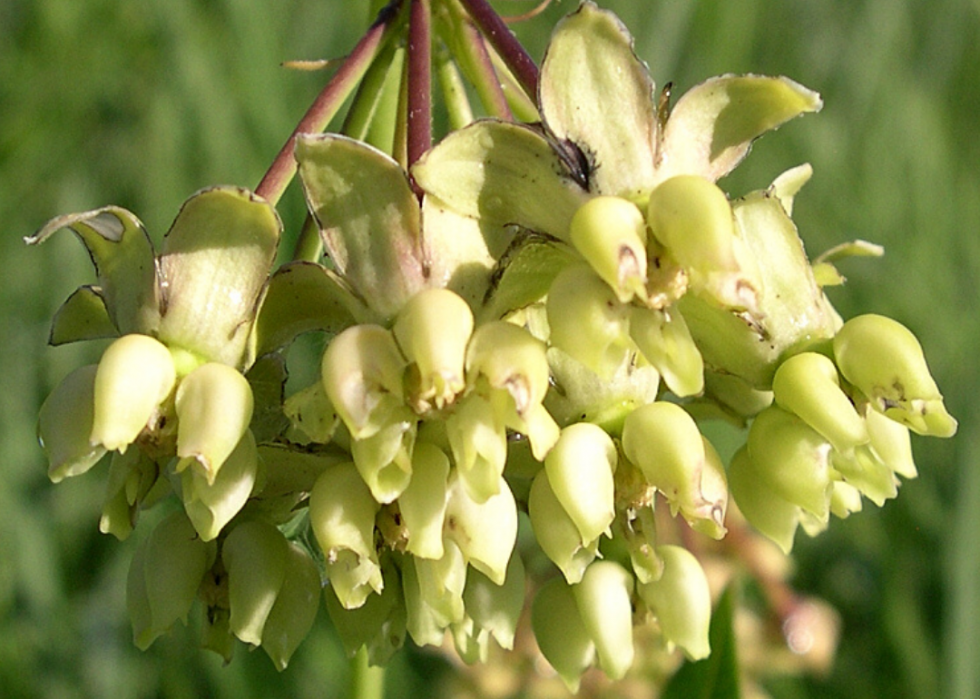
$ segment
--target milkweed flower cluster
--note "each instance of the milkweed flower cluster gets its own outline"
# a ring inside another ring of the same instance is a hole
[[[124,539],[143,510],[160,501],[180,501],[141,543],[132,561],[127,598],[137,645],[145,648],[200,600],[206,610],[205,645],[230,658],[235,639],[263,648],[281,669],[312,626],[321,597],[347,649],[383,664],[409,637],[420,645],[440,645],[448,632],[466,661],[486,659],[490,640],[510,649],[529,589],[531,625],[542,653],[571,688],[592,664],[621,679],[634,663],[633,623],[655,618],[664,641],[694,660],[707,656],[712,594],[696,553],[658,530],[654,510],[662,506],[698,536],[726,537],[730,496],[748,521],[788,553],[799,525],[812,535],[871,500],[879,505],[896,495],[900,477],[915,477],[909,433],[946,437],[956,432],[914,336],[898,322],[874,314],[841,320],[822,290],[830,263],[811,266],[791,216],[794,197],[811,174],[808,165],[791,169],[766,188],[732,201],[715,182],[739,163],[759,135],[822,105],[817,94],[785,78],[722,75],[694,87],[671,107],[632,50],[632,37],[613,15],[586,2],[557,26],[542,66],[535,126],[483,119],[450,134],[406,172],[394,159],[359,141],[339,135],[302,135],[295,152],[304,193],[330,263],[296,262],[271,270],[282,225],[272,205],[244,190],[215,187],[189,199],[156,255],[138,219],[118,206],[54,219],[30,243],[68,227],[80,237],[95,262],[100,284],[79,289],[55,316],[51,341],[113,338],[98,363],[66,376],[40,410],[39,432],[54,481],[84,473],[111,453],[101,529]],[[314,329],[328,337],[316,382],[284,399],[285,350],[296,336]],[[727,466],[698,424],[717,416],[748,426],[745,443]],[[554,572],[546,581],[527,579],[520,528]]]

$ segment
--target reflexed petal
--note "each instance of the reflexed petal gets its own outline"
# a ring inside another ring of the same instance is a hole
[[[657,155],[661,164],[657,180],[680,174],[696,174],[715,181],[731,171],[747,154],[753,140],[764,133],[803,113],[818,111],[822,105],[819,95],[787,78],[746,75],[715,77],[697,85],[680,98],[671,113],[663,137],[662,151]]]
[[[53,318],[48,343],[55,346],[77,341],[115,337],[119,334],[108,312],[101,289],[89,286],[81,286],[60,307]]]
[[[362,302],[355,297],[341,278],[330,270],[318,264],[300,261],[283,265],[270,278],[254,328],[257,357],[285,346],[302,333],[314,330],[324,331],[333,336],[368,314]]]
[[[651,188],[654,174],[654,153],[655,125],[653,85],[647,70],[632,50],[632,37],[614,14],[597,8],[593,2],[587,2],[556,26],[541,67],[540,102],[546,124],[557,139],[573,141],[590,159],[595,170],[591,173],[594,191],[628,197],[637,196]]]
[[[420,159],[411,171],[417,183],[426,191],[459,213],[479,219],[484,229],[513,225],[566,240],[571,216],[587,198],[587,194],[574,180],[548,141],[532,128],[515,124],[484,120],[453,132]]]
[[[87,212],[61,216],[51,220],[33,236],[26,239],[27,244],[39,244],[61,228],[69,228],[78,235],[89,251],[99,277],[99,282],[109,315],[119,333],[153,333],[159,325],[158,297],[159,293],[153,247],[143,225],[135,215],[121,207],[109,206]]]
[[[421,238],[419,205],[403,169],[388,156],[363,143],[338,135],[302,135],[296,143],[296,156],[308,205],[319,226],[326,250],[342,277],[372,309],[384,318],[392,318],[405,302],[428,284]]]
[[[164,241],[162,254],[159,260],[162,290],[160,338],[167,342],[208,359],[240,368],[251,361],[245,355],[259,296],[264,287],[275,256],[282,226],[275,208],[263,199],[243,188],[215,187],[199,191],[185,202]]]

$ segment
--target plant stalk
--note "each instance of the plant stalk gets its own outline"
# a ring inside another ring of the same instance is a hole
[[[367,649],[363,645],[351,660],[351,668],[352,672],[350,692],[351,699],[383,699],[384,693],[384,667],[369,665]]]
[[[256,188],[255,193],[273,205],[277,204],[286,188],[296,173],[297,165],[294,155],[294,147],[297,136],[303,133],[318,133],[324,130],[362,78],[376,57],[398,14],[396,2],[383,7],[377,18],[318,96],[297,125]]]
[[[536,102],[538,79],[538,68],[527,52],[510,30],[502,19],[493,9],[486,0],[460,0],[474,21],[513,73],[524,91],[532,100]]]
[[[432,146],[432,112],[431,57],[432,45],[431,10],[429,0],[411,0],[407,64],[407,167],[409,168]]]

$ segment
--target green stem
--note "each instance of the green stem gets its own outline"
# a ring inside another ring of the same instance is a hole
[[[333,77],[324,88],[298,124],[257,187],[254,192],[275,206],[296,172],[297,166],[293,153],[296,137],[302,133],[318,133],[323,131],[359,82],[377,55],[398,15],[397,8],[398,3],[392,3],[383,8],[375,22],[361,39]]]
[[[455,46],[458,56],[476,90],[481,102],[489,115],[512,122],[513,116],[483,37],[469,18],[464,16],[456,18],[452,29],[457,35]]]
[[[341,129],[343,134],[357,140],[364,140],[369,130],[382,98],[383,89],[396,53],[396,47],[391,43],[387,43],[370,66],[361,82]]]
[[[367,649],[362,646],[351,661],[352,675],[350,693],[350,699],[383,699],[384,693],[384,667],[369,665]]]
[[[451,130],[457,130],[463,128],[475,119],[466,93],[466,89],[458,68],[447,50],[443,47],[437,54],[436,62],[437,66],[436,70],[443,98],[449,117],[449,125]]]

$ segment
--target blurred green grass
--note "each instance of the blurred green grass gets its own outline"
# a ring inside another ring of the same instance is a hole
[[[68,234],[34,250],[20,241],[53,215],[115,203],[134,210],[159,241],[186,195],[214,182],[254,186],[321,84],[322,74],[284,71],[281,60],[340,56],[352,47],[365,23],[367,2],[348,0],[148,0],[136,1],[6,0],[0,4],[0,299],[0,387],[0,696],[11,697],[343,696],[348,670],[324,617],[282,676],[261,653],[239,654],[231,668],[194,649],[193,631],[180,629],[142,654],[131,646],[124,602],[125,570],[134,542],[120,544],[96,532],[102,485],[98,476],[51,486],[32,432],[39,403],[67,371],[97,357],[97,346],[45,348],[49,316],[75,287],[92,280],[88,259]],[[880,511],[870,507],[815,540],[798,539],[796,586],[831,601],[843,614],[845,629],[837,662],[828,678],[776,680],[769,688],[775,697],[980,697],[980,423],[977,357],[980,339],[980,2],[965,0],[602,0],[625,21],[659,85],[671,79],[677,95],[709,75],[730,72],[785,74],[822,93],[826,108],[762,139],[744,165],[724,185],[734,194],[764,186],[786,167],[811,161],[816,175],[798,198],[795,215],[811,255],[846,239],[863,238],[885,245],[884,259],[846,261],[847,285],[831,292],[843,316],[872,311],[896,317],[918,334],[961,431],[953,441],[914,440],[920,476]],[[429,677],[445,668],[428,656],[416,654],[400,659],[391,673],[390,697],[431,696]],[[516,30],[539,59],[552,23],[577,3],[565,0]],[[281,203],[286,226],[295,230],[304,208],[293,190]],[[525,3],[499,3],[505,13],[528,8]]]

